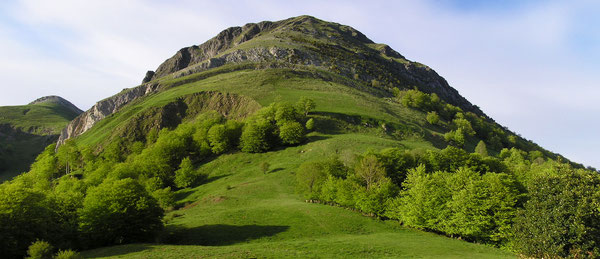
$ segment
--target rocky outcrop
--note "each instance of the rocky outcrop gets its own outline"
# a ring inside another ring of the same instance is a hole
[[[160,85],[149,83],[131,89],[127,89],[118,94],[98,102],[94,106],[71,121],[62,131],[58,140],[57,147],[64,143],[68,139],[82,134],[93,126],[97,122],[106,117],[118,111],[125,105],[136,99],[156,91]]]
[[[323,21],[310,16],[301,16],[275,22],[248,23],[242,27],[231,27],[221,32],[215,37],[200,45],[183,48],[157,68],[155,73],[149,79],[147,74],[144,81],[157,79],[168,75],[174,78],[182,77],[233,63],[267,63],[268,67],[276,67],[315,66],[351,78],[359,78],[367,85],[371,85],[373,81],[378,81],[377,86],[370,89],[362,88],[378,95],[391,96],[393,87],[409,89],[417,86],[419,90],[429,93],[435,93],[444,100],[465,110],[484,116],[485,114],[463,97],[432,69],[419,63],[410,61],[386,44],[375,44],[363,34],[349,26]],[[259,44],[255,47],[236,48],[237,45],[254,40],[261,41],[264,35],[273,46]]]
[[[29,105],[45,103],[56,103],[61,105],[65,107],[73,112],[77,114],[82,114],[80,113],[84,112],[70,102],[63,98],[58,96],[50,95],[52,96],[47,96],[39,98],[28,104]]]

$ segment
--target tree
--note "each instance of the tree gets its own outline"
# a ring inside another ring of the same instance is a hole
[[[366,189],[368,192],[374,184],[379,181],[385,177],[385,170],[381,163],[377,159],[376,155],[367,155],[361,159],[357,166],[355,170],[356,175],[366,187]]]
[[[304,129],[300,123],[293,121],[288,121],[283,124],[279,129],[280,133],[279,135],[281,140],[283,144],[288,145],[294,145],[298,144],[302,142],[304,138]]]
[[[438,124],[440,119],[438,113],[434,111],[427,113],[426,120],[432,125],[436,125]]]
[[[313,110],[316,106],[315,102],[311,99],[306,97],[301,97],[301,98],[296,104],[296,106],[300,112],[301,111],[304,115],[305,116],[307,116],[309,112]]]
[[[176,186],[180,188],[184,188],[192,186],[196,181],[198,177],[197,173],[194,169],[190,158],[188,157],[187,157],[182,160],[178,170],[176,171],[175,172],[175,178],[174,182]]]
[[[248,123],[245,127],[241,135],[240,141],[241,151],[249,153],[255,153],[264,152],[268,150],[272,147],[271,136],[273,133],[273,125],[269,121],[265,119],[260,118],[256,120]]]
[[[52,245],[45,241],[37,240],[36,242],[32,243],[29,247],[27,252],[28,256],[27,259],[51,259],[53,254],[53,249],[54,249]]]
[[[132,179],[112,180],[108,179],[96,187],[90,188],[86,197],[83,203],[83,207],[80,211],[80,228],[87,238],[90,246],[99,246],[125,243],[149,241],[163,227],[162,222],[163,211],[158,204],[138,182]]]
[[[306,123],[306,125],[305,126],[307,130],[311,131],[313,130],[315,126],[313,118],[310,118]]]
[[[445,180],[451,175],[449,173],[440,171],[430,174],[426,173],[424,164],[418,167],[409,170],[405,181],[403,185],[404,189],[400,195],[399,208],[395,210],[401,212],[400,217],[403,224],[410,227],[440,231],[444,230],[445,221],[450,217],[451,213],[448,207],[448,203],[452,198],[452,194]]]
[[[7,183],[0,185],[0,231],[0,256],[7,258],[22,258],[25,254],[28,248],[37,238],[45,240],[57,240],[61,239],[61,230],[57,216],[50,208],[48,201],[43,193],[26,187],[22,184],[17,182],[15,183]]]
[[[523,209],[519,211],[515,219],[514,228],[514,246],[517,250],[525,255],[538,258],[579,257],[596,257],[600,252],[600,211],[598,211],[600,179],[597,174],[581,170],[575,170],[566,165],[559,165],[554,168],[554,172],[550,175],[538,175],[529,187],[529,199],[525,204]]]
[[[475,153],[479,154],[483,157],[487,157],[488,155],[487,148],[485,142],[482,140],[480,140],[475,149]]]
[[[304,193],[305,197],[308,199],[314,199],[319,198],[320,188],[327,176],[323,169],[322,165],[317,162],[307,162],[302,164],[301,164],[296,173],[296,178],[299,185],[298,186],[299,190]]]
[[[211,149],[214,154],[220,154],[228,150],[230,146],[230,142],[225,125],[218,124],[212,126],[208,131],[207,137],[210,143]]]

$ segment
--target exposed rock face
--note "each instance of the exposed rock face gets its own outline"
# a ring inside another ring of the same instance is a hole
[[[52,103],[57,103],[65,107],[78,114],[84,112],[70,102],[65,99],[61,97],[52,95],[53,96],[47,96],[39,98],[28,104],[30,105],[34,104],[47,103],[51,102]]]
[[[77,136],[88,130],[98,121],[115,112],[128,103],[158,89],[158,83],[147,83],[166,76],[177,78],[208,70],[229,64],[261,64],[265,67],[284,67],[293,69],[304,66],[317,67],[360,82],[370,87],[368,91],[379,96],[391,96],[393,87],[411,89],[416,86],[419,90],[429,93],[435,93],[444,100],[465,110],[484,116],[485,114],[463,97],[432,69],[419,63],[410,61],[387,45],[375,44],[363,34],[351,27],[335,23],[325,22],[310,16],[301,16],[275,22],[248,23],[242,27],[231,27],[221,32],[213,38],[200,45],[196,45],[180,49],[174,56],[168,59],[155,70],[146,72],[142,85],[99,102],[89,110],[74,119],[63,131],[58,141],[58,146],[69,138]],[[266,39],[268,44],[250,44],[252,40],[260,41]],[[241,46],[237,46],[246,42],[250,45]]]
[[[145,76],[143,80],[142,79],[142,84],[144,84],[152,80],[153,75],[154,77],[155,72],[153,71],[147,71]]]
[[[77,117],[67,125],[67,127],[63,129],[57,143],[57,148],[68,139],[80,135],[92,127],[98,121],[116,112],[125,105],[134,100],[157,90],[159,84],[145,84],[134,88],[125,90],[118,94],[98,102],[91,108]]]
[[[379,87],[391,97],[391,87],[406,88],[418,87],[421,91],[438,94],[442,99],[463,109],[484,116],[485,114],[463,97],[432,69],[419,63],[410,61],[387,45],[381,44],[376,50],[367,46],[374,43],[363,34],[351,27],[335,23],[325,22],[310,16],[301,16],[275,22],[248,23],[242,27],[231,27],[221,32],[215,37],[200,45],[183,48],[159,66],[150,81],[170,74],[174,79],[229,64],[248,62],[252,63],[271,62],[270,67],[288,67],[296,65],[315,66],[352,78],[357,76],[362,80],[368,83],[374,80],[381,80],[382,76],[386,82],[395,82],[392,87],[387,86]],[[286,42],[299,47],[261,46],[250,48],[234,49],[237,45],[264,36],[279,38],[279,42]],[[356,67],[356,60],[367,60],[371,63]]]

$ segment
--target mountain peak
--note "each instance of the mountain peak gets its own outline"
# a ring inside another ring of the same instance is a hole
[[[231,27],[224,30],[214,37],[201,44],[183,48],[153,71],[148,72],[142,83],[158,80],[164,77],[173,79],[228,65],[268,64],[268,67],[303,67],[328,71],[354,81],[361,89],[365,89],[375,95],[391,97],[394,89],[417,89],[426,93],[435,93],[445,101],[462,109],[487,117],[478,107],[473,105],[463,97],[430,67],[407,59],[388,45],[375,43],[359,31],[350,26],[321,20],[312,16],[304,15],[277,21],[267,21],[246,24],[240,27]]]
[[[51,96],[47,96],[41,97],[29,103],[28,105],[42,104],[45,103],[52,103],[60,105],[65,107],[78,114],[84,112],[67,100],[59,96],[53,95],[49,95]]]

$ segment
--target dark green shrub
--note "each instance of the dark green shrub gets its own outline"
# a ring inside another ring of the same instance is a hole
[[[41,241],[39,240],[37,241],[36,241],[30,245],[27,251],[28,256],[25,258],[30,259],[52,259],[53,251],[54,249],[52,245],[45,241]]]
[[[90,189],[83,203],[83,207],[80,211],[80,228],[84,234],[90,246],[100,246],[136,242],[150,241],[159,230],[162,229],[162,221],[163,211],[160,207],[155,199],[149,195],[145,189],[133,179],[124,179],[120,180],[108,180],[96,187]]]

